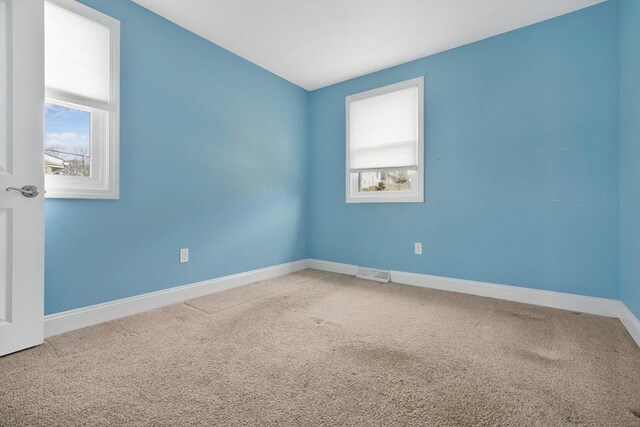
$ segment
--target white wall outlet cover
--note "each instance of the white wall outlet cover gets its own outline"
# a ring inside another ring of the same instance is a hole
[[[180,263],[185,263],[189,262],[189,249],[187,248],[181,248],[180,251]]]
[[[421,255],[422,253],[422,243],[418,242],[414,243],[414,251],[416,255]]]

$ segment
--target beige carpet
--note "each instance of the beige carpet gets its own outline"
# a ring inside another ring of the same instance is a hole
[[[391,284],[379,284],[340,275],[308,270],[47,339],[43,346],[0,358],[0,426],[68,426],[91,425],[145,426],[196,425],[334,425],[521,426],[640,426],[640,351],[618,320],[472,296]]]

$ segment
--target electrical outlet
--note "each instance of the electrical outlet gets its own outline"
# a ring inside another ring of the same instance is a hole
[[[422,244],[421,242],[417,242],[415,243],[414,244],[414,253],[417,255],[422,255]]]
[[[189,261],[189,249],[187,248],[181,248],[179,252],[180,254],[179,259],[181,264],[182,263],[188,263]]]

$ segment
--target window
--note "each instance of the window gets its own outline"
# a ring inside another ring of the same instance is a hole
[[[424,125],[424,79],[421,77],[346,97],[346,203],[424,202]]]
[[[119,22],[114,19],[77,2],[69,0],[50,0],[45,2],[45,100],[44,115],[45,119],[44,164],[46,197],[73,198],[118,198],[119,94]]]

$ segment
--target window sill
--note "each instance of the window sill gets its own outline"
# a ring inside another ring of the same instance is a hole
[[[371,203],[424,203],[424,196],[421,194],[413,194],[404,196],[396,195],[388,195],[356,196],[346,197],[346,204]]]
[[[116,192],[111,192],[107,191],[101,192],[82,190],[45,190],[45,198],[48,199],[56,199],[54,198],[65,199],[119,199],[119,194]]]

